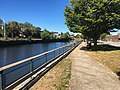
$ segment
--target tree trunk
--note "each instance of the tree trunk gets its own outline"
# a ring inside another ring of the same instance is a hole
[[[90,50],[91,46],[91,42],[90,39],[87,39],[87,46]]]
[[[97,46],[97,40],[95,39],[93,40],[94,46]]]
[[[86,39],[87,41],[87,46],[89,42],[89,41],[90,40]]]

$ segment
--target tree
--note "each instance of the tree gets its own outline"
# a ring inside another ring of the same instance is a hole
[[[60,38],[64,38],[69,39],[70,37],[70,36],[69,32],[63,33],[61,32]]]
[[[70,0],[71,5],[70,7],[66,6],[65,11],[66,23],[68,27],[71,30],[69,31],[75,32],[79,32],[83,34],[86,38],[91,40],[92,39],[94,43],[94,45],[97,45],[97,41],[101,35],[101,34],[106,33],[110,33],[108,32],[114,31],[114,28],[119,29],[120,29],[120,0]]]
[[[36,38],[40,38],[41,36],[41,28],[40,27],[36,27],[35,32],[35,34]]]
[[[65,32],[67,33],[63,33],[63,37],[61,38],[66,38],[66,39],[70,38],[70,36],[69,32]]]
[[[103,33],[101,36],[101,40],[105,40],[105,39],[108,34],[107,33]]]
[[[34,26],[30,23],[28,22],[25,22],[24,25],[25,28],[29,28]]]
[[[43,30],[43,32],[41,34],[41,38],[44,39],[50,39],[51,36],[49,31],[47,29]]]
[[[27,36],[32,36],[34,38],[40,38],[41,28],[40,27],[36,27],[34,26],[30,23],[29,22],[25,22],[24,24],[26,36],[29,37]]]
[[[7,30],[9,34],[9,36],[13,37],[11,38],[18,36],[19,36],[20,30],[19,23],[15,21],[12,21],[8,23],[8,30]]]
[[[36,38],[40,38],[41,28],[37,27],[34,27],[34,26],[30,28],[32,35],[32,37]]]
[[[32,36],[31,30],[27,28],[26,28],[24,32],[24,34],[27,38]]]
[[[33,38],[31,37],[36,38],[40,38],[41,36],[40,37],[41,32],[41,28],[40,27],[36,27],[31,24],[32,23],[27,22],[23,23],[19,23],[15,21],[11,21],[7,23],[5,23],[6,32],[8,37],[13,37],[11,38],[18,37],[28,37],[26,38],[30,37]],[[4,23],[2,19],[0,19],[0,37],[3,36],[3,31],[1,27],[3,27]]]

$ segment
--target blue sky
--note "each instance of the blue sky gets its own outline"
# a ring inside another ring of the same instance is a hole
[[[5,20],[6,22],[13,21],[17,21],[22,23],[27,21],[28,22],[32,23],[34,26],[38,26],[42,28],[42,29],[46,29],[45,28],[49,30],[50,31],[65,32],[69,31],[67,27],[64,23],[65,23],[64,10],[65,6],[68,5],[69,5],[69,0],[0,0],[0,18]]]
[[[65,23],[64,10],[66,5],[69,5],[69,0],[0,0],[0,18],[5,20],[6,22],[13,21],[17,21],[22,23],[26,22],[30,22],[31,23],[35,26],[41,27],[42,29],[42,30],[46,28],[47,29],[50,31],[61,32],[67,32],[69,31],[67,27],[64,23]],[[110,33],[112,34],[116,34],[119,32],[114,32],[116,33]]]

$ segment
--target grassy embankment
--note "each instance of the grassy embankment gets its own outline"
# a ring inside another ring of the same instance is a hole
[[[32,87],[31,88],[30,90],[68,90],[70,77],[71,77],[71,60],[67,59],[64,59],[55,66],[47,73]]]
[[[99,44],[101,45],[95,46],[97,47],[92,47],[92,49],[87,51],[86,53],[90,56],[96,60],[100,62],[106,66],[108,67],[120,77],[120,47],[114,47],[114,46]]]

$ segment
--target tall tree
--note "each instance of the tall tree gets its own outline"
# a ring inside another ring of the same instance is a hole
[[[61,33],[61,38],[64,38],[69,39],[70,37],[70,36],[69,32],[65,32],[67,33]]]
[[[46,29],[42,31],[44,32],[41,33],[41,38],[44,39],[50,39],[51,37],[51,33]]]
[[[24,24],[26,36],[29,37],[27,36],[32,36],[34,38],[40,38],[41,27],[40,29],[40,27],[36,27],[31,24],[32,23],[26,22]]]
[[[24,25],[25,28],[29,28],[33,26],[31,23],[27,22],[25,22]]]
[[[97,39],[102,35],[100,34],[106,33],[110,33],[108,32],[114,31],[114,28],[119,29],[120,29],[120,0],[70,0],[71,5],[70,7],[66,6],[65,11],[66,23],[68,27],[70,30],[70,31],[74,32],[78,32],[82,33],[85,37],[93,39],[94,45],[97,45]]]
[[[8,23],[8,28],[9,26],[8,31],[10,35],[9,36],[13,37],[11,38],[18,36],[19,36],[20,30],[19,23],[15,21],[12,21]]]

